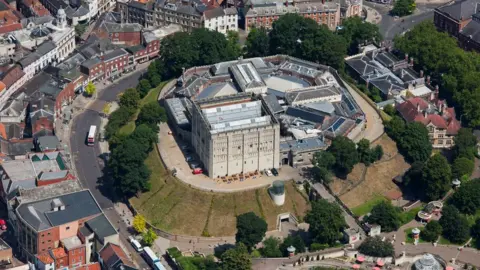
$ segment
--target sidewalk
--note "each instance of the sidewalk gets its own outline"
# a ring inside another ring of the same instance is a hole
[[[365,21],[375,24],[376,24],[380,23],[382,19],[382,15],[375,9],[367,6],[365,6],[366,12],[367,10],[367,15]]]

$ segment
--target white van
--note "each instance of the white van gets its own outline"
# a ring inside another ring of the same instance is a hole
[[[134,237],[130,236],[129,235],[129,240],[131,244],[137,252],[141,252],[143,251],[143,247],[140,244]]]

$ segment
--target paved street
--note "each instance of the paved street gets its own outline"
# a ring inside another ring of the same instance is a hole
[[[423,21],[433,19],[433,10],[437,7],[444,4],[442,3],[446,1],[441,1],[434,3],[417,3],[417,10],[416,14],[395,20],[394,17],[389,14],[391,7],[387,5],[378,4],[369,2],[364,2],[365,6],[376,9],[382,18],[381,22],[378,24],[380,31],[383,36],[385,40],[391,40],[396,36],[412,28],[419,23]]]

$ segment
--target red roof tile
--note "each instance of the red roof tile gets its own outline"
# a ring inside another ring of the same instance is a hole
[[[436,128],[442,129],[446,129],[447,127],[447,123],[445,119],[441,116],[437,114],[430,114],[428,115],[427,116],[427,120],[426,124],[432,123]]]
[[[5,85],[7,89],[11,87],[14,83],[24,76],[25,74],[21,68],[19,67],[21,66],[15,66],[7,71],[5,74],[2,74],[1,79],[2,83],[5,84]]]
[[[79,270],[101,270],[100,264],[97,262],[95,263],[87,264],[79,266],[79,267],[74,268],[72,269]]]
[[[422,111],[428,108],[428,103],[424,100],[423,99],[418,97],[414,97],[409,99],[403,103],[396,106],[397,109],[404,119],[408,122],[418,121],[414,118],[416,118],[418,114],[422,114],[418,110]]]
[[[38,255],[37,254],[37,258],[40,259],[38,260],[45,264],[50,264],[54,262],[53,258],[47,253],[46,252]]]
[[[50,250],[51,254],[54,259],[58,259],[62,258],[67,257],[67,255],[64,249],[65,248],[60,247],[55,249]]]

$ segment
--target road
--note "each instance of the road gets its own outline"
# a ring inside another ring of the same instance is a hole
[[[437,7],[444,4],[443,3],[421,4],[417,4],[417,12],[413,15],[408,16],[395,20],[393,16],[389,15],[389,12],[391,8],[390,6],[368,2],[363,2],[367,6],[375,9],[382,15],[382,19],[379,25],[379,29],[385,40],[391,40],[397,35],[399,35],[423,21],[433,19],[433,10]]]
[[[101,121],[99,112],[101,112],[105,103],[113,101],[117,99],[117,95],[127,89],[136,86],[143,71],[139,71],[119,81],[108,86],[99,92],[97,99],[85,108],[73,108],[84,111],[74,118],[71,128],[70,144],[74,159],[77,175],[83,186],[91,191],[94,197],[112,223],[119,231],[120,237],[123,245],[131,255],[136,263],[139,265],[140,269],[151,269],[140,255],[132,248],[127,239],[130,234],[126,225],[113,207],[113,203],[109,194],[110,187],[103,187],[100,180],[103,175],[102,168],[103,161],[100,156],[101,152],[97,143],[94,147],[90,147],[85,144],[87,134],[90,126],[95,125],[99,126]]]

